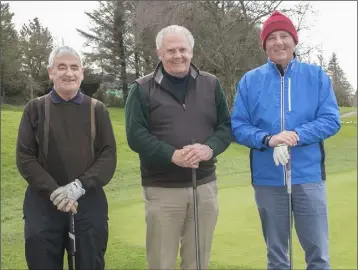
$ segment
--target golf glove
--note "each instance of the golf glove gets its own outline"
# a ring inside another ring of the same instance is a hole
[[[288,150],[288,146],[283,144],[280,144],[275,147],[274,146],[273,156],[275,165],[278,166],[279,164],[283,165],[283,166],[287,164],[290,157],[289,154]]]
[[[82,186],[81,182],[77,179],[76,180],[64,186],[58,188],[50,195],[50,199],[56,207],[57,205],[59,210],[62,209],[65,205],[67,201],[77,201],[81,196],[85,194],[85,190],[82,187]],[[72,205],[74,203],[71,203],[71,207]],[[60,204],[61,202],[61,206],[60,208]]]

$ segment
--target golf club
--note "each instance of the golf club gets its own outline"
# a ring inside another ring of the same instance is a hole
[[[197,270],[201,269],[200,259],[200,255],[199,236],[199,229],[198,218],[197,191],[196,174],[196,170],[194,167],[192,170],[192,179],[193,189],[194,209],[194,215],[195,233],[195,237],[196,257],[196,266]],[[192,141],[192,144],[196,143],[195,142],[194,138]]]
[[[75,215],[71,210],[69,213],[69,233],[68,231],[69,239],[68,260],[68,266],[69,270],[74,270],[75,260],[76,245],[75,244],[75,232],[74,215]]]
[[[291,173],[291,151],[289,147],[288,149],[289,153],[289,157],[288,162],[286,165],[286,182],[287,188],[288,198],[289,222],[289,239],[288,243],[289,247],[289,256],[290,266],[290,270],[293,270],[292,251],[292,204],[292,192]]]

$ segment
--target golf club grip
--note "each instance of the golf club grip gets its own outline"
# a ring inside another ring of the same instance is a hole
[[[69,235],[70,249],[70,253],[74,255],[76,249],[75,242],[75,229],[74,214],[70,213],[69,226]]]
[[[76,247],[75,238],[75,222],[74,218],[75,218],[73,213],[69,213],[69,230],[68,234],[69,238],[68,261],[68,266],[69,270],[74,270],[75,268],[74,264],[75,258]]]

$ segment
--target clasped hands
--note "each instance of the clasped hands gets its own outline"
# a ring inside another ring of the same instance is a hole
[[[292,131],[282,131],[282,132],[275,135],[270,138],[269,142],[269,146],[274,148],[273,155],[274,162],[276,166],[282,165],[285,166],[290,158],[290,153],[289,155],[288,147],[296,146],[299,140],[298,134]]]
[[[74,179],[76,180],[64,186],[62,186],[58,188],[50,195],[50,199],[57,208],[59,210],[63,212],[67,212],[72,211],[75,215],[77,208],[78,204],[77,200],[83,195],[85,194],[85,190],[82,187],[81,183],[78,179]]]
[[[190,168],[198,168],[201,161],[206,161],[211,159],[213,155],[213,150],[207,145],[197,143],[185,146],[181,149],[175,150],[173,155],[172,158],[172,162],[177,165],[181,167]]]

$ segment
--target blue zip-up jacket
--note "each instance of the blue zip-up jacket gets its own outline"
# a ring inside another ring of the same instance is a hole
[[[325,155],[323,141],[329,137],[334,135],[340,130],[340,114],[335,95],[329,78],[320,66],[300,62],[294,58],[286,69],[283,77],[275,64],[269,60],[266,64],[246,73],[238,84],[236,96],[231,119],[233,134],[237,142],[250,148],[250,164],[252,181],[253,185],[277,186],[285,186],[285,166],[275,166],[273,158],[273,149],[265,145],[264,140],[265,136],[277,134],[284,130],[289,131],[295,131],[299,137],[298,145],[291,148],[291,178],[292,184],[325,181]]]

